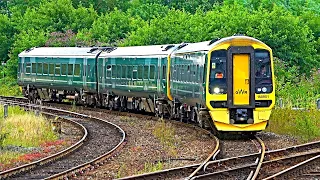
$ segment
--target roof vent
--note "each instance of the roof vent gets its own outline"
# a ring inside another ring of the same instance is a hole
[[[183,43],[180,44],[177,49],[178,50],[188,45],[188,44],[183,42]]]
[[[30,49],[26,49],[25,52],[27,53],[33,50],[35,48],[28,48]]]
[[[165,47],[162,51],[166,51],[170,49],[176,45],[169,45]]]
[[[208,46],[219,40],[220,40],[220,38],[216,38],[212,40],[208,43]]]
[[[116,47],[95,47],[91,49],[86,53],[92,53],[98,50],[109,53],[115,50],[116,49],[118,48]]]

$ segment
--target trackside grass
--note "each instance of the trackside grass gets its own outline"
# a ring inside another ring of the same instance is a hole
[[[51,126],[48,120],[41,116],[36,116],[32,113],[26,112],[22,110],[18,107],[9,107],[9,117],[5,119],[3,117],[3,107],[4,106],[0,105],[0,114],[1,112],[0,121],[0,150],[6,146],[29,147],[38,147],[45,142],[52,141],[57,139],[57,135],[55,135],[51,128]],[[0,164],[4,164],[8,163],[12,160],[22,155],[23,153],[7,151],[0,151]]]
[[[312,109],[310,110],[293,110],[290,108],[286,108],[282,109],[274,109],[271,115],[269,127],[265,130],[279,134],[283,134],[290,135],[296,137],[303,142],[310,141],[317,139],[319,139],[320,135],[320,111]]]

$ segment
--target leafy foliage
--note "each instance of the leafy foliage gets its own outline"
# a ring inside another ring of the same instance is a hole
[[[274,0],[270,1],[264,0],[260,1],[254,0],[164,0],[83,0],[79,1],[73,0],[5,0],[0,2],[0,60],[8,62],[6,67],[0,67],[0,85],[4,88],[3,92],[18,93],[16,86],[11,89],[15,82],[17,67],[17,58],[19,53],[26,49],[38,46],[102,46],[111,45],[118,46],[141,45],[162,44],[188,42],[196,42],[218,38],[240,33],[257,38],[270,46],[273,50],[276,61],[277,95],[287,100],[291,107],[300,105],[307,106],[318,97],[319,91],[318,84],[316,80],[319,76],[316,72],[320,66],[320,0]]]

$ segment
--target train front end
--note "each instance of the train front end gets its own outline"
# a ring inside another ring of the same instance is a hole
[[[211,49],[208,54],[208,62],[210,62],[207,67],[206,88],[206,105],[214,125],[218,131],[225,131],[252,132],[264,130],[267,126],[271,111],[275,103],[275,85],[273,63],[272,50],[267,45],[260,41],[250,37],[244,36],[232,36],[218,41],[213,44]]]

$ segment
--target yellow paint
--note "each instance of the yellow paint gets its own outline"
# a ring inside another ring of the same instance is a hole
[[[250,103],[250,88],[249,90],[250,85],[249,81],[250,75],[250,62],[249,55],[247,54],[235,54],[237,55],[233,55],[233,101],[234,105],[249,105]]]
[[[217,108],[217,109],[213,111],[209,111],[209,113],[214,122],[216,121],[224,123],[229,123],[229,110],[225,108]]]
[[[227,108],[217,108],[212,111],[208,111],[214,124],[218,130],[223,131],[253,131],[264,130],[266,126],[266,124],[270,116],[271,112],[271,110],[265,110],[261,111],[255,110],[253,111],[254,119],[254,124],[230,124],[229,111]]]
[[[170,101],[171,101],[173,100],[170,89],[171,88],[170,84],[170,80],[172,78],[170,75],[171,58],[171,55],[172,53],[168,55],[167,60],[168,58],[167,65],[167,77],[166,75],[167,79],[167,96]],[[170,79],[168,78],[170,77]]]
[[[267,121],[263,121],[263,122],[252,124],[244,124],[246,125],[240,124],[235,125],[233,124],[229,124],[218,122],[214,122],[214,124],[218,131],[251,131],[260,131],[265,129],[267,125]]]

